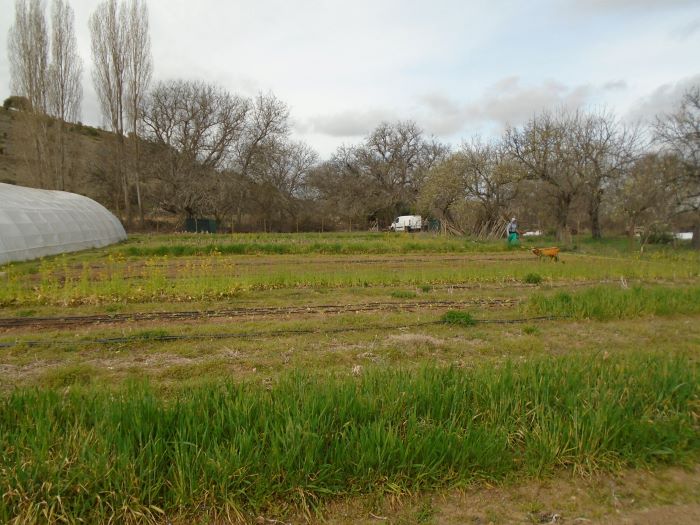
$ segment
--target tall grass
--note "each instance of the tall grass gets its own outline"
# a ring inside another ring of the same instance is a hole
[[[369,240],[340,240],[329,238],[319,241],[294,241],[286,239],[271,239],[267,242],[228,242],[221,238],[218,243],[201,244],[179,243],[139,246],[135,245],[124,247],[119,253],[129,257],[171,256],[175,257],[190,256],[203,256],[216,254],[229,255],[254,255],[315,254],[341,254],[345,255],[370,254],[446,253],[464,253],[504,251],[506,247],[494,242],[487,243],[464,240],[445,239],[426,237],[419,240],[396,239],[381,237]]]
[[[50,391],[44,390],[19,391],[0,401],[0,494],[0,521],[43,521],[128,522],[160,522],[178,517],[198,521],[223,515],[244,517],[273,509],[309,509],[335,496],[383,491],[400,492],[544,473],[559,468],[587,471],[682,461],[695,455],[700,447],[700,435],[696,415],[699,387],[697,365],[681,357],[640,355],[613,359],[567,358],[468,370],[427,368],[418,373],[398,370],[368,370],[362,378],[290,374],[268,389],[258,384],[221,384],[204,386],[167,400],[158,397],[146,386],[134,386],[116,393],[97,390]]]
[[[562,316],[578,319],[594,319],[601,320],[629,318],[647,315],[692,314],[700,313],[700,287],[692,286],[683,288],[653,287],[634,287],[629,289],[607,286],[598,286],[575,292],[559,292],[555,294],[534,294],[530,299],[528,307],[531,312],[542,315]]]

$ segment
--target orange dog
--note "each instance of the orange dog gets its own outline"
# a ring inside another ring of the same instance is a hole
[[[558,247],[550,247],[548,248],[533,248],[532,253],[536,255],[541,259],[546,256],[555,261],[559,261],[558,255],[560,250]]]

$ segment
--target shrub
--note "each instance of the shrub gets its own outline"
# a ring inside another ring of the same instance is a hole
[[[524,283],[531,284],[537,284],[541,283],[542,279],[542,278],[539,274],[535,273],[529,273],[524,276],[523,281]]]
[[[647,244],[671,244],[674,240],[673,236],[670,232],[664,231],[655,231],[650,233],[647,239]]]
[[[25,111],[31,109],[32,105],[28,98],[21,96],[10,96],[4,100],[3,104],[3,108],[7,110],[12,108]]]
[[[441,322],[445,324],[449,324],[463,326],[471,326],[475,325],[477,321],[472,317],[470,313],[462,311],[447,311],[441,318]]]

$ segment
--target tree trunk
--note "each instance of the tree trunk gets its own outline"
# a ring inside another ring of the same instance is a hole
[[[700,217],[697,217],[693,226],[693,238],[691,244],[692,248],[696,250],[700,250]]]
[[[127,170],[125,164],[125,147],[123,134],[119,133],[118,139],[118,150],[117,157],[118,175],[121,180],[124,202],[124,210],[127,227],[131,227],[131,213],[129,193],[129,183]]]
[[[141,192],[140,185],[140,176],[137,167],[137,170],[135,174],[136,192],[138,208],[139,215],[140,225],[143,230],[144,227],[144,212],[142,202]]]
[[[135,117],[132,122],[132,138],[134,141],[134,152],[135,156],[134,161],[134,174],[136,190],[137,203],[139,216],[140,226],[143,230],[144,226],[144,212],[141,193],[140,161],[140,140],[137,134],[137,122]],[[134,115],[136,115],[136,111],[134,111]]]
[[[589,216],[591,227],[591,234],[593,239],[602,239],[602,231],[600,223],[600,212],[601,200],[600,196],[596,194],[592,196],[589,205]]]
[[[40,115],[34,114],[32,117],[34,125],[34,143],[36,154],[36,173],[39,183],[39,187],[45,189],[55,189],[52,184],[53,181],[47,181],[45,178],[48,164],[46,160],[47,138],[47,131],[45,123]],[[49,177],[51,176],[49,172]]]
[[[66,174],[67,170],[66,163],[66,135],[65,122],[61,119],[59,130],[60,135],[59,139],[60,157],[60,168],[59,166],[60,174],[60,180],[61,190],[66,191]]]
[[[138,141],[138,137],[134,133],[135,141],[135,160],[134,158],[135,165],[134,176],[138,210],[139,216],[140,226],[143,230],[145,221],[144,216],[144,212],[142,200],[141,189],[140,166],[140,153]]]
[[[570,204],[571,206],[572,196],[568,195],[558,195],[556,204],[555,215],[557,225],[556,238],[558,242],[569,242],[570,236],[568,228],[568,219]]]

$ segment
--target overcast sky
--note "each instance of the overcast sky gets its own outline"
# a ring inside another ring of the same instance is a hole
[[[500,133],[506,123],[518,125],[543,108],[563,105],[610,109],[624,119],[644,119],[671,108],[687,85],[700,82],[700,0],[478,0],[149,0],[155,80],[178,78],[206,80],[243,96],[271,91],[290,106],[295,137],[314,146],[324,158],[340,145],[356,143],[382,121],[414,119],[427,133],[454,144],[478,134],[489,137]],[[103,124],[92,85],[88,17],[98,3],[93,0],[71,0],[75,12],[78,43],[85,69],[82,121],[95,125]],[[13,20],[14,0],[0,0],[0,98],[9,95],[7,33]]]

